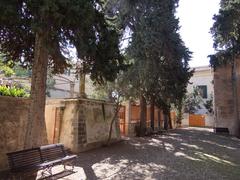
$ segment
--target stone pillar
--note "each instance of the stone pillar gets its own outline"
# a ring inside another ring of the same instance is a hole
[[[79,108],[78,117],[78,142],[77,140],[78,144],[79,149],[80,148],[84,146],[84,144],[88,143],[87,142],[86,127],[86,120],[84,111],[86,111],[84,107],[85,106],[81,106],[80,104]]]
[[[127,101],[126,105],[125,108],[126,106],[125,113],[125,132],[126,136],[129,136],[130,135],[131,121],[131,101]]]

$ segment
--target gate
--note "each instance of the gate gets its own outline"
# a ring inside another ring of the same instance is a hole
[[[204,127],[205,127],[205,115],[201,115],[189,114],[189,126]]]

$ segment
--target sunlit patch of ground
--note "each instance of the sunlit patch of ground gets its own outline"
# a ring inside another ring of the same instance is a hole
[[[88,179],[92,180],[99,179],[104,179],[108,180],[113,179],[146,179],[193,180],[240,180],[240,140],[229,136],[223,136],[214,134],[211,129],[195,128],[187,128],[170,131],[163,135],[156,135],[151,137],[139,138],[128,138],[124,141],[107,147],[101,148],[80,154],[78,158],[77,164],[75,170],[77,172],[60,179],[71,180]],[[56,172],[62,169],[60,167],[55,168]]]

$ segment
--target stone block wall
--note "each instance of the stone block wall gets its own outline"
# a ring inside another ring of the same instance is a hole
[[[101,146],[107,141],[111,121],[114,116],[114,104],[108,103],[101,101],[85,99],[64,99],[60,100],[48,100],[46,106],[46,124],[55,124],[55,127],[50,128],[60,132],[50,132],[48,131],[49,143],[54,142],[54,143],[58,142],[63,143],[66,147],[71,149],[72,151],[76,153]],[[120,140],[120,133],[118,121],[113,124],[112,141],[116,141]],[[61,107],[62,111],[57,112],[53,110],[47,110],[48,109]],[[56,114],[53,115],[47,114],[52,112]],[[61,112],[62,116],[56,115]],[[54,133],[55,141],[52,139]],[[61,117],[60,119],[56,117]],[[58,139],[58,141],[55,140]]]
[[[59,143],[63,143],[65,147],[69,148],[76,153],[101,146],[107,139],[111,120],[114,115],[114,105],[106,102],[100,101],[81,99],[56,99],[52,100],[47,100],[46,104],[45,117],[47,132],[48,144]],[[24,149],[24,143],[26,124],[28,119],[28,115],[30,104],[30,99],[7,97],[0,96],[0,171],[3,170],[8,169],[8,165],[6,153]],[[115,123],[113,127],[112,141],[120,140],[120,132],[118,123]]]
[[[28,111],[30,103],[29,99],[20,98],[6,97],[0,96],[0,170],[8,169],[8,165],[6,153],[23,149],[24,143],[25,133],[24,129],[26,128],[26,121],[28,117]]]
[[[238,130],[237,127],[240,122],[237,122],[237,120],[234,114],[234,98],[233,94],[232,77],[232,73],[231,69],[232,69],[230,65],[225,65],[227,66],[218,67],[214,73],[214,88],[215,114],[216,127],[221,127],[228,128],[230,132],[230,134],[235,135],[236,135]],[[237,68],[237,77],[238,81],[237,82],[238,86],[238,90],[237,94],[239,101],[240,99],[240,85],[240,63],[238,59]],[[240,107],[240,101],[238,106]]]

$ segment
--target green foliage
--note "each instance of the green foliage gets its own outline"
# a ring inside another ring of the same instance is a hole
[[[29,94],[25,91],[26,90],[22,88],[12,87],[0,86],[0,96],[5,96],[20,97],[29,97]]]
[[[182,41],[178,32],[179,27],[178,20],[175,16],[175,12],[178,1],[170,0],[159,1],[149,0],[150,1],[136,0],[132,1],[126,0],[121,0],[119,1],[112,1],[108,4],[110,10],[107,12],[114,17],[114,13],[118,18],[118,22],[123,31],[130,28],[131,36],[130,44],[126,52],[128,58],[132,65],[127,72],[123,75],[125,79],[125,88],[127,85],[128,92],[125,93],[130,97],[136,98],[143,94],[149,101],[154,96],[156,105],[159,106],[169,108],[171,102],[175,104],[177,100],[181,100],[186,92],[186,87],[192,74],[188,66],[188,62],[191,54]]]
[[[176,122],[179,126],[180,125],[182,124],[183,114],[183,99],[176,102],[178,103],[175,104],[176,114]]]
[[[0,65],[0,70],[4,75],[6,77],[12,77],[10,76],[14,75],[14,73],[13,69],[6,65]]]
[[[33,63],[36,35],[43,37],[45,46],[48,52],[49,64],[53,69],[55,73],[62,73],[66,67],[69,67],[70,65],[67,55],[69,56],[68,47],[76,47],[78,58],[84,61],[84,69],[85,73],[90,73],[91,79],[98,83],[101,83],[106,80],[113,81],[116,77],[118,72],[126,67],[124,65],[124,60],[119,51],[118,45],[119,43],[119,36],[118,32],[114,26],[108,22],[107,18],[104,13],[104,2],[97,0],[68,0],[64,1],[54,0],[45,0],[41,1],[35,0],[29,1],[25,0],[15,1],[2,0],[0,4],[0,40],[0,51],[4,53],[6,57],[22,64],[20,65],[31,67]]]
[[[49,97],[51,97],[50,91],[52,88],[53,90],[56,83],[55,79],[53,77],[53,73],[52,75],[51,71],[48,71],[47,77],[46,88],[46,95]]]
[[[215,21],[211,30],[214,40],[214,47],[216,51],[216,53],[212,55],[208,56],[210,57],[210,64],[215,68],[222,65],[227,64],[232,64],[236,57],[240,55],[240,2],[239,0],[221,0],[221,7],[218,14],[213,16],[213,20]]]
[[[10,76],[14,75],[14,70],[12,69],[12,65],[13,65],[12,61],[6,62],[4,61],[2,55],[0,55],[0,73],[3,73],[5,77],[12,77]]]
[[[98,99],[106,100],[107,101],[114,102],[118,101],[120,102],[127,98],[128,99],[129,99],[128,94],[129,90],[125,84],[125,77],[122,75],[124,74],[120,74],[117,79],[113,82],[107,82],[101,85],[97,85],[95,86],[95,90],[93,96],[93,98]]]
[[[203,100],[200,94],[198,89],[194,87],[194,89],[192,93],[187,94],[184,100],[184,111],[187,113],[194,114],[197,110],[201,108],[201,104],[203,103]]]
[[[2,72],[3,73],[5,77],[11,77],[13,75],[22,77],[26,77],[30,76],[30,70],[23,67],[18,63],[14,63],[12,60],[8,60],[4,57],[5,56],[1,54],[0,57],[0,72]]]
[[[204,106],[208,111],[211,115],[214,111],[213,110],[213,97],[211,94],[211,98],[207,100],[204,104]]]
[[[31,71],[30,70],[23,67],[17,64],[13,67],[14,73],[15,71],[15,76],[22,77],[30,77],[31,75]]]

